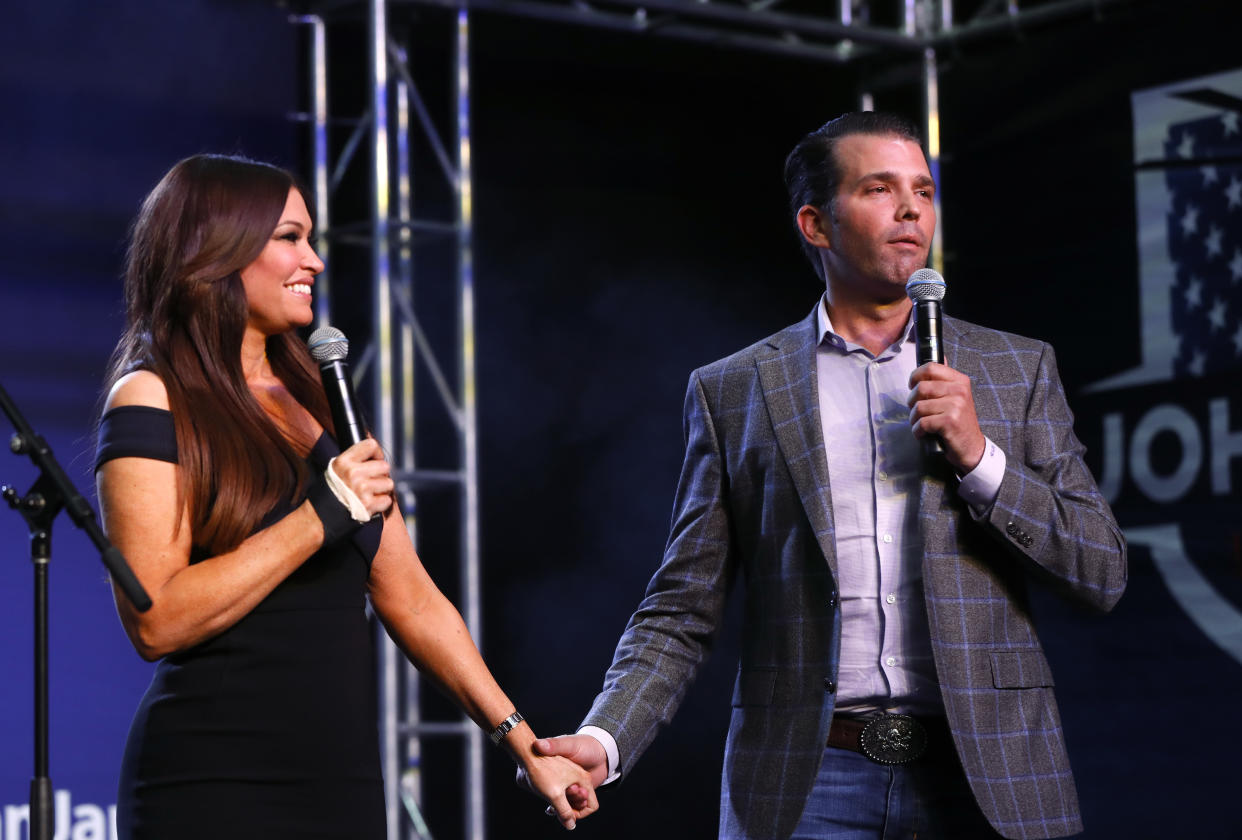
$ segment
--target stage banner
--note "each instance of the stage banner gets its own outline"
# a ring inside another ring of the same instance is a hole
[[[1203,643],[1213,645],[1242,667],[1242,517],[1236,492],[1242,448],[1242,176],[1242,69],[1135,92],[1132,96],[1138,265],[1138,329],[1142,339],[1140,365],[1088,386],[1075,404],[1086,426],[1099,432],[1099,446],[1093,446],[1101,487],[1122,524],[1132,549],[1147,550],[1173,601],[1200,632]]]

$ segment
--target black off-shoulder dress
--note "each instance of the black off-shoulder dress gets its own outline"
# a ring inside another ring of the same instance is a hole
[[[120,774],[117,817],[119,836],[129,840],[219,838],[384,838],[385,818],[378,745],[372,638],[365,612],[365,585],[383,526],[372,521],[347,539],[318,551],[239,622],[216,637],[160,661],[132,722]],[[172,414],[159,409],[131,406],[108,411],[101,423],[95,467],[119,457],[142,457],[176,463],[177,451]],[[307,459],[320,472],[340,449],[325,432]],[[293,511],[295,505],[285,504],[269,512],[259,527],[266,527]],[[190,563],[206,559],[196,550]]]

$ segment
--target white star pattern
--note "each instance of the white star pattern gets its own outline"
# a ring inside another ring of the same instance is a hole
[[[1210,230],[1205,243],[1207,251],[1208,257],[1220,256],[1222,252],[1221,241],[1222,231],[1214,226]]]
[[[1186,307],[1192,310],[1200,305],[1201,301],[1201,297],[1202,281],[1196,277],[1192,277],[1185,292]]]
[[[1188,159],[1192,157],[1194,152],[1194,139],[1193,134],[1188,131],[1183,135],[1182,139],[1177,148],[1177,153],[1181,158]]]
[[[1220,298],[1215,299],[1208,313],[1208,318],[1211,324],[1213,332],[1224,329],[1225,325],[1227,310],[1226,303]]]
[[[1202,378],[1233,370],[1242,374],[1242,212],[1242,110],[1227,119],[1219,109],[1215,113],[1168,126],[1163,143],[1167,202],[1164,206],[1168,254],[1174,273],[1168,303],[1174,349],[1172,361],[1176,376]]]
[[[1226,197],[1228,202],[1228,208],[1242,207],[1242,182],[1233,176],[1229,185],[1224,191]]]
[[[1201,351],[1196,351],[1188,365],[1189,371],[1195,376],[1203,376],[1206,363],[1206,359],[1205,354]]]
[[[1188,236],[1196,232],[1197,228],[1198,209],[1192,206],[1187,206],[1180,223],[1184,234]]]
[[[1224,125],[1224,136],[1228,136],[1239,133],[1239,116],[1238,112],[1228,112],[1220,116]]]

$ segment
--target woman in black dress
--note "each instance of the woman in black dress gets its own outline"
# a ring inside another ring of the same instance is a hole
[[[383,838],[385,823],[366,598],[404,653],[479,725],[490,732],[516,711],[485,667],[456,609],[439,592],[419,561],[393,500],[394,484],[378,443],[371,438],[340,452],[331,435],[331,416],[313,361],[293,330],[311,323],[313,277],[324,268],[311,245],[312,221],[302,192],[289,172],[241,158],[203,155],[177,163],[146,199],[132,230],[126,275],[127,327],[116,349],[100,426],[97,479],[104,524],[154,602],[145,614],[116,597],[121,621],[140,655],[160,663],[132,723],[121,772],[117,820],[123,838]],[[535,756],[531,728],[520,722],[502,740],[568,828],[597,807],[587,775],[568,760]]]

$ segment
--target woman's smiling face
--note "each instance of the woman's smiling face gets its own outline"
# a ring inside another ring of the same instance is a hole
[[[313,320],[312,295],[314,276],[323,270],[324,265],[315,252],[310,241],[312,222],[304,199],[298,189],[291,187],[285,207],[269,241],[257,258],[240,273],[247,300],[249,313],[247,327],[269,336],[310,324]]]

